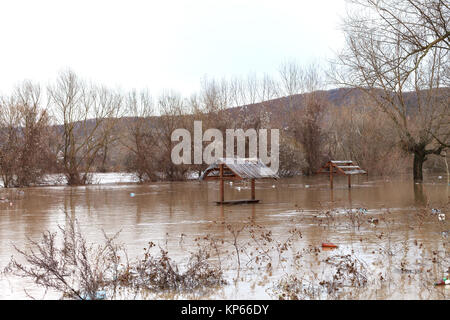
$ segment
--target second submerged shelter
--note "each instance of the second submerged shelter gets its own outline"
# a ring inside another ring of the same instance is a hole
[[[348,188],[351,188],[351,175],[364,174],[368,173],[364,170],[363,170],[351,160],[329,160],[323,167],[319,169],[317,173],[329,174],[330,180],[330,188],[333,189],[333,174],[338,174],[347,175],[348,179]]]

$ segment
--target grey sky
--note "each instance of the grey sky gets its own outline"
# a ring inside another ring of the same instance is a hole
[[[37,1],[13,0],[0,2],[0,29],[2,42],[0,53],[0,93],[8,93],[14,85],[25,79],[30,79],[45,84],[54,79],[60,70],[70,68],[82,77],[111,86],[125,89],[138,88],[148,88],[154,95],[165,89],[174,89],[185,95],[197,90],[202,77],[243,76],[251,72],[274,74],[283,61],[294,59],[300,63],[321,62],[342,45],[343,37],[337,26],[345,10],[344,0],[301,1],[231,0],[224,1],[206,0],[181,1],[176,0],[154,1],[120,0],[98,1],[57,1],[43,0]]]

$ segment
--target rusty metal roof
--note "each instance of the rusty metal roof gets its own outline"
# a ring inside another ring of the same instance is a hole
[[[362,169],[351,160],[331,160],[325,164],[317,173],[329,173],[331,169],[330,168],[336,169],[336,173],[339,173],[347,175],[364,174],[368,173],[366,171]],[[325,172],[324,169],[329,169]]]
[[[280,177],[271,169],[264,164],[263,164],[261,160],[256,158],[220,158],[206,169],[200,178],[202,180],[207,177],[211,178],[215,177],[219,178],[219,165],[223,164],[227,167],[236,175],[242,179],[255,179],[272,178],[276,179]]]

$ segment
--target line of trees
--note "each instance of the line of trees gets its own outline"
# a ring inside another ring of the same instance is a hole
[[[53,84],[45,89],[26,80],[8,96],[0,97],[0,174],[4,187],[34,186],[45,180],[48,174],[63,174],[69,186],[92,183],[92,172],[127,171],[135,173],[140,181],[184,179],[194,171],[202,172],[206,165],[176,165],[171,162],[172,132],[178,128],[185,128],[193,134],[194,120],[201,120],[204,128],[217,128],[225,136],[225,129],[280,129],[280,175],[313,174],[324,161],[331,159],[352,159],[374,174],[391,174],[411,167],[416,181],[423,180],[423,165],[430,157],[429,166],[443,169],[445,152],[449,148],[450,128],[450,92],[449,33],[447,25],[450,18],[448,3],[438,0],[353,0],[355,12],[350,12],[343,25],[346,44],[326,74],[316,65],[300,66],[294,62],[283,63],[277,76],[250,74],[246,77],[223,79],[203,78],[199,92],[185,98],[173,91],[167,91],[155,99],[147,91],[124,93],[84,81],[71,71],[62,72]],[[325,90],[331,84],[342,89]]]
[[[140,181],[171,180],[183,180],[190,174],[204,170],[206,165],[174,165],[171,160],[171,152],[175,144],[170,137],[176,128],[185,128],[194,135],[193,120],[202,120],[203,130],[216,127],[225,137],[226,129],[280,129],[280,175],[313,174],[323,162],[329,159],[353,159],[374,174],[389,174],[403,172],[408,166],[409,158],[394,123],[369,95],[347,89],[324,91],[323,73],[314,65],[303,68],[291,62],[280,67],[280,80],[276,81],[266,75],[261,78],[222,80],[204,79],[200,92],[185,99],[175,92],[167,91],[154,100],[148,91],[123,93],[87,83],[70,71],[61,73],[55,83],[47,88],[45,95],[38,85],[26,81],[8,97],[2,97],[0,107],[0,172],[4,187],[38,186],[50,174],[63,174],[69,185],[91,184],[93,172],[126,171],[135,173]],[[331,99],[332,94],[343,96],[338,99]]]

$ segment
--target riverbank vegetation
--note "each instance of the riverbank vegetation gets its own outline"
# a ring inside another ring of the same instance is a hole
[[[412,172],[416,181],[423,181],[423,169],[449,173],[446,152],[449,146],[450,129],[449,31],[450,8],[443,1],[353,0],[354,11],[342,22],[346,45],[326,70],[316,64],[300,65],[293,61],[282,63],[277,74],[250,74],[245,77],[214,79],[206,77],[201,81],[200,90],[187,97],[169,90],[154,98],[148,90],[124,92],[85,81],[69,70],[60,73],[55,81],[45,88],[41,85],[26,81],[9,94],[0,98],[0,174],[4,187],[20,187],[38,185],[47,174],[58,173],[65,175],[68,185],[91,184],[93,172],[127,171],[135,173],[140,181],[181,180],[205,169],[205,165],[174,165],[170,157],[174,144],[170,136],[175,129],[184,128],[193,134],[193,120],[202,120],[203,129],[216,128],[224,134],[226,129],[280,129],[280,175],[312,174],[326,161],[332,159],[354,160],[372,175]]]
[[[204,80],[202,92],[185,100],[173,92],[159,98],[156,104],[147,91],[124,94],[95,86],[90,87],[70,71],[62,74],[49,93],[52,103],[46,103],[40,86],[25,81],[10,97],[2,97],[0,108],[0,116],[2,143],[0,147],[0,172],[4,187],[20,187],[38,185],[43,181],[46,175],[58,173],[64,175],[68,185],[91,184],[93,172],[133,172],[141,182],[161,180],[182,180],[188,178],[190,174],[204,170],[206,165],[174,165],[171,160],[171,151],[176,142],[171,141],[171,133],[178,128],[184,128],[193,133],[193,120],[202,120],[203,130],[217,127],[224,135],[227,128],[257,129],[280,128],[280,175],[285,176],[300,174],[313,174],[321,164],[330,159],[352,159],[374,176],[410,172],[413,164],[412,157],[404,148],[395,126],[385,113],[377,107],[376,102],[360,90],[347,88],[324,90],[317,84],[312,91],[305,88],[296,88],[297,94],[265,101],[255,99],[260,95],[263,100],[268,82],[275,86],[275,80],[252,78],[227,81]],[[424,163],[426,170],[446,173],[445,148],[436,144],[442,155],[430,154],[429,161]],[[314,77],[316,84],[320,81],[319,71],[311,67],[306,70],[295,64],[289,64],[289,71],[301,78],[295,81],[307,83],[303,78]],[[409,109],[413,114],[418,95],[408,91],[404,96],[411,101]],[[448,89],[444,89],[443,94],[442,107],[448,112]],[[239,104],[251,101],[262,101],[257,103],[234,107],[232,101]],[[282,86],[278,83],[272,91],[281,90]],[[438,129],[448,134],[448,126]],[[245,101],[247,96],[254,97]],[[414,120],[408,120],[415,126]]]

